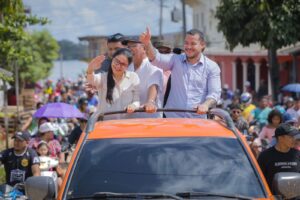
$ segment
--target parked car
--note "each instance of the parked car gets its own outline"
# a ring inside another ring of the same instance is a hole
[[[228,113],[219,109],[212,109],[209,114],[211,119],[131,119],[102,121],[96,122],[99,116],[95,115],[90,120],[86,133],[82,134],[72,158],[61,189],[57,195],[58,200],[123,198],[136,199],[152,198],[161,199],[182,199],[186,198],[197,199],[274,199],[263,175],[248,145],[245,137],[237,131]],[[39,200],[45,197],[54,199],[57,194],[55,187],[51,180],[41,177],[32,177],[26,181],[26,193],[34,200],[34,194],[39,193]],[[296,187],[289,183],[300,180],[296,172],[288,175],[295,177],[288,180],[281,177],[275,180],[280,186],[278,190],[282,196],[293,195],[299,195],[300,191]]]

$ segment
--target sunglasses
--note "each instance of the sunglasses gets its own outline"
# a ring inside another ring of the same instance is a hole
[[[120,33],[115,33],[117,34],[112,35],[107,38],[107,42],[118,42],[122,40],[124,36]]]

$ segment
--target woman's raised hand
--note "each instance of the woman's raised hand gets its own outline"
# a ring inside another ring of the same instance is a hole
[[[88,68],[88,70],[91,71],[91,70],[93,71],[98,69],[102,67],[101,66],[104,60],[105,60],[105,56],[104,55],[100,55],[96,57],[89,63]]]

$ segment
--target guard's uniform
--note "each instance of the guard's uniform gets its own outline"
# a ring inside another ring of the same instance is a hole
[[[16,155],[13,149],[13,148],[5,150],[4,151],[0,153],[0,160],[2,164],[4,164],[5,171],[6,175],[6,183],[12,186],[18,183],[22,183],[23,182],[29,177],[33,176],[31,167],[36,164],[40,165],[40,161],[39,158],[37,154],[33,149],[29,148],[22,154],[20,155]]]

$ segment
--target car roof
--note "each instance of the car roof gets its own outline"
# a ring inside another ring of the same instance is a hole
[[[216,121],[207,119],[195,119],[185,118],[183,119],[159,118],[154,119],[150,118],[144,119],[134,119],[112,120],[104,121],[96,123],[93,131],[90,132],[88,139],[94,139],[117,138],[129,138],[162,137],[217,137],[236,138],[235,134],[230,130],[223,125]]]

